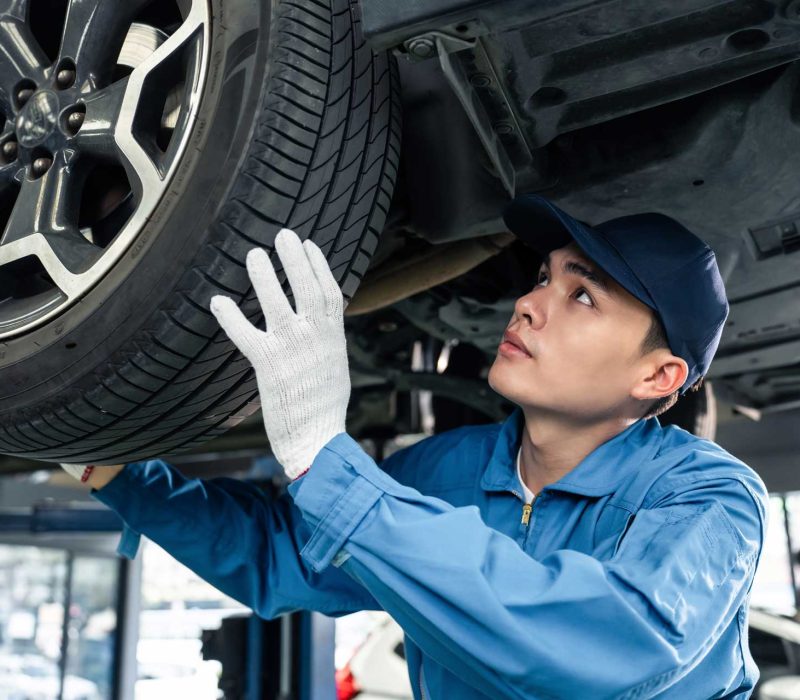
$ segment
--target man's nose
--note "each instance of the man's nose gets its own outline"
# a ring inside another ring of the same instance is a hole
[[[517,317],[525,325],[527,325],[534,329],[539,329],[544,326],[546,319],[546,310],[544,289],[532,291],[518,298],[515,304],[515,313]]]

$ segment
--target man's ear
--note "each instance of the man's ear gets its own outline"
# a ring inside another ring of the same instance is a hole
[[[646,361],[643,365],[644,371],[639,380],[631,390],[631,397],[642,400],[653,400],[670,395],[682,387],[688,376],[688,365],[685,360],[672,354],[667,350],[653,352],[649,354]]]

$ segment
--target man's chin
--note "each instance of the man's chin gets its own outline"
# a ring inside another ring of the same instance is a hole
[[[530,396],[524,397],[520,395],[520,379],[519,372],[508,371],[507,366],[504,366],[504,359],[495,359],[487,374],[487,382],[492,390],[507,400],[517,404],[527,403],[536,398]]]

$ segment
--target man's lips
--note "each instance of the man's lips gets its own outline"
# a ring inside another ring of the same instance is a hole
[[[503,336],[503,342],[508,343],[515,347],[518,350],[524,353],[529,356],[532,356],[519,336],[515,333],[511,331],[506,331]]]

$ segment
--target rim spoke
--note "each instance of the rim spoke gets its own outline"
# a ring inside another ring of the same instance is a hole
[[[35,232],[34,219],[37,208],[43,196],[43,178],[31,182],[27,177],[22,182],[20,192],[0,242],[0,246],[5,246],[23,239]]]
[[[147,112],[138,106],[143,97],[144,84],[150,73],[159,68],[163,62],[169,60],[175,53],[183,50],[189,42],[195,40],[203,28],[202,15],[199,9],[200,4],[194,2],[188,16],[181,26],[160,46],[140,64],[136,67],[128,77],[127,84],[115,132],[115,140],[135,196],[137,204],[141,204],[148,194],[156,194],[165,175],[134,136],[135,130],[134,123],[137,114]]]
[[[126,37],[131,21],[142,8],[153,0],[71,0],[67,12],[59,57],[56,66],[64,59],[71,59],[76,64],[76,83],[80,88],[89,79],[93,88],[108,84],[118,55]]]
[[[142,205],[146,199],[157,196],[161,190],[163,177],[160,171],[147,152],[133,139],[122,140],[116,137],[115,141],[119,150],[120,159],[129,182],[136,206]]]
[[[76,224],[80,200],[72,164],[59,152],[47,173],[36,180],[25,179],[3,236],[0,248],[22,241],[33,234],[41,234],[58,263],[73,273],[80,271],[90,257],[100,250],[81,235]]]
[[[66,269],[72,274],[78,274],[90,266],[93,261],[102,250],[88,241],[75,228],[71,228],[69,232],[52,232],[44,234],[49,250],[53,255],[52,265],[57,265]],[[47,270],[48,267],[47,261],[43,261]]]
[[[156,50],[134,69],[130,77],[131,90],[135,91],[137,102],[141,93],[143,82],[150,73],[177,52],[183,50],[187,43],[193,39],[202,28],[202,20],[200,14],[196,9],[198,3],[193,3],[192,10],[187,18],[176,31],[165,40]]]
[[[20,183],[24,176],[24,166],[17,162],[4,165],[0,165],[0,192],[2,192],[11,185]]]
[[[86,111],[85,117],[80,129],[75,138],[76,143],[83,153],[89,154],[103,159],[119,161],[120,155],[114,136],[115,126],[120,112],[127,87],[128,78],[124,78],[95,93],[85,101]]]
[[[46,237],[41,234],[33,234],[27,237],[6,245],[0,245],[0,267],[8,263],[30,256],[35,256],[39,260],[53,282],[69,299],[79,295],[83,287],[81,275],[66,267],[58,256]]]
[[[27,78],[38,84],[42,83],[44,71],[51,63],[22,20],[12,15],[0,15],[0,103],[7,116],[12,116],[13,112],[15,86],[23,79]]]

